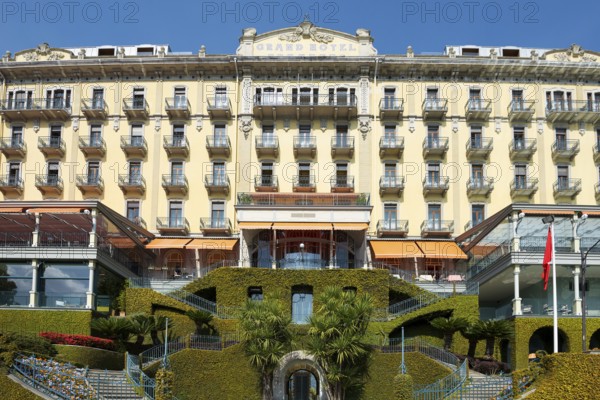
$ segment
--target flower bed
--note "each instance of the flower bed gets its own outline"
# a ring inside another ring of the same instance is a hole
[[[116,350],[116,344],[112,340],[94,337],[93,336],[81,335],[64,334],[53,332],[41,332],[39,336],[50,340],[52,344],[83,346],[107,350]]]

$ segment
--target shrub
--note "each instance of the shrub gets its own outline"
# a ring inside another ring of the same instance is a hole
[[[157,371],[156,376],[156,383],[155,400],[170,400],[174,399],[173,392],[174,372],[162,368]]]
[[[411,376],[407,374],[397,374],[394,378],[394,395],[395,400],[412,400],[414,395],[413,394],[413,381]]]
[[[71,345],[89,347],[107,350],[117,350],[114,341],[85,335],[74,335],[51,332],[41,332],[38,336],[48,339],[52,344]]]

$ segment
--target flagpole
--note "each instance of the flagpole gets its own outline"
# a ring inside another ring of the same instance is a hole
[[[552,279],[553,301],[553,341],[554,353],[558,353],[558,318],[557,295],[556,280],[555,245],[554,224],[553,220],[550,224],[551,235],[552,249]]]

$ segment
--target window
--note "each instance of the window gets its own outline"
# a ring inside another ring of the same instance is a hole
[[[397,109],[399,105],[396,100],[396,89],[394,88],[384,88],[384,97],[383,108],[388,110],[393,109]]]
[[[600,112],[600,92],[595,92],[593,93],[587,93],[587,111]]]
[[[475,88],[471,88],[469,91],[469,108],[472,110],[479,110],[482,108],[481,93],[481,89]]]
[[[274,186],[273,173],[273,162],[262,162],[261,165],[261,174],[260,178],[261,182],[261,186],[268,186],[266,187]]]
[[[104,89],[100,88],[94,88],[92,92],[92,109],[103,109],[104,107]]]
[[[47,184],[50,185],[58,185],[60,173],[59,172],[59,162],[57,161],[51,161],[47,163]]]
[[[426,93],[426,98],[425,107],[428,109],[435,109],[440,108],[441,104],[441,102],[439,98],[438,97],[438,89],[436,88],[427,88]]]
[[[462,48],[461,53],[464,56],[478,56],[479,54],[479,48]]]
[[[141,161],[131,161],[128,165],[128,172],[129,184],[132,185],[141,185],[142,181],[141,165]]]
[[[519,49],[502,49],[502,56],[505,57],[519,57],[520,52]]]
[[[178,108],[183,108],[183,109],[187,108],[187,104],[186,89],[185,87],[175,87],[174,90],[174,107],[180,109]]]
[[[292,322],[296,324],[306,324],[312,314],[312,305],[313,295],[312,288],[308,287],[296,287],[292,289]]]
[[[336,163],[336,167],[335,186],[338,187],[348,187],[350,183],[349,181],[348,174],[348,163],[344,162],[342,163]]]
[[[154,54],[154,50],[153,47],[138,47],[137,50],[137,55],[140,56],[151,56]]]
[[[525,128],[523,127],[513,127],[513,143],[514,149],[518,150],[522,150],[526,148],[525,139]]]
[[[101,147],[102,145],[102,126],[99,124],[93,124],[91,125],[90,126],[90,136],[89,145],[92,147]]]
[[[173,133],[172,144],[173,147],[184,147],[185,141],[185,129],[183,124],[174,124],[172,130]]]
[[[567,129],[565,128],[555,128],[556,149],[560,151],[561,150],[567,150]]]
[[[523,90],[512,90],[512,110],[515,111],[523,111],[525,108]]]
[[[145,92],[144,88],[134,88],[133,91],[133,98],[132,107],[135,109],[144,109],[145,107]]]
[[[171,201],[169,204],[169,217],[168,215],[169,223],[169,227],[179,227],[183,226],[183,205],[182,201]]]
[[[211,228],[225,228],[226,223],[225,220],[225,201],[213,201],[211,204]]]
[[[527,165],[523,164],[517,164],[514,166],[515,176],[515,188],[518,189],[525,189],[527,186]]]
[[[142,147],[144,142],[143,133],[143,125],[141,124],[132,124],[130,133],[131,135],[131,145],[133,146]]]
[[[228,108],[227,88],[223,86],[220,86],[215,88],[215,106],[218,108]]]
[[[71,89],[54,89],[52,90],[46,90],[46,108],[51,109],[56,109],[71,108]]]
[[[348,126],[346,125],[337,125],[336,128],[335,144],[337,148],[345,148],[349,146],[348,135]]]
[[[171,184],[174,185],[184,185],[184,165],[183,161],[174,161],[172,162],[171,163]]]
[[[227,139],[226,128],[225,124],[215,124],[214,127],[214,133],[213,131],[214,139],[214,146],[217,147],[227,147]]]
[[[384,203],[383,224],[384,229],[392,229],[392,230],[397,228],[397,223],[398,205],[395,203]]]
[[[99,57],[114,56],[115,54],[115,48],[103,48],[98,50],[98,55]]]
[[[300,125],[299,128],[299,147],[303,148],[307,148],[311,146],[311,126],[309,125]]]
[[[21,147],[23,144],[23,126],[12,126],[11,139],[11,147]]]
[[[439,130],[439,125],[428,125],[427,128],[427,147],[433,149],[438,148],[440,147]]]
[[[432,186],[438,186],[440,183],[440,164],[438,163],[428,163],[427,166],[427,175],[426,179],[427,185]]]
[[[223,162],[214,162],[213,165],[213,185],[216,186],[225,186],[226,184],[226,178],[225,163]]]
[[[554,91],[547,91],[546,94],[547,109],[555,111],[572,111],[572,93],[559,90]]]
[[[303,87],[299,89],[297,88],[292,88],[292,105],[315,105],[319,104],[318,98],[319,94],[318,88]]]
[[[89,161],[87,167],[87,183],[90,185],[96,185],[99,183],[100,173],[100,162],[98,161]]]
[[[386,162],[384,165],[384,170],[383,183],[384,187],[396,187],[397,166],[395,162]]]
[[[562,166],[557,166],[557,185],[559,190],[564,190],[569,188],[569,167],[565,165],[560,165]]]
[[[484,179],[483,166],[482,164],[472,164],[471,167],[471,181],[472,186],[476,188],[480,188],[483,187],[484,183]]]
[[[434,230],[441,230],[441,204],[428,204],[427,208],[428,216],[428,228]]]
[[[396,147],[396,126],[394,125],[385,125],[384,129],[383,146],[385,148],[392,148]]]
[[[51,125],[50,128],[50,138],[49,143],[50,147],[55,148],[60,148],[61,146],[61,138],[62,126],[58,125]]]
[[[471,218],[471,222],[473,227],[483,222],[484,218],[484,205],[480,204],[473,204],[472,207]]]
[[[478,125],[473,125],[472,127],[471,125],[470,140],[471,148],[476,149],[480,149],[483,147],[482,132],[482,127]]]
[[[267,87],[263,88],[256,88],[256,100],[257,104],[262,105],[279,105],[283,104],[283,97],[282,88]]]
[[[8,167],[8,185],[11,186],[17,186],[20,184],[21,168],[21,163],[19,162],[9,162]]]
[[[15,91],[8,92],[7,107],[9,109],[17,109],[15,110],[24,109],[31,109],[33,102],[33,91],[29,90],[28,91],[22,90],[17,90]]]
[[[262,287],[249,287],[248,290],[248,297],[250,300],[257,301],[262,301],[263,299],[263,292]]]
[[[307,187],[311,186],[311,163],[302,162],[298,164],[298,186],[303,187],[301,186]]]
[[[267,147],[270,148],[275,147],[274,126],[272,125],[263,125],[262,130],[262,143],[263,147]]]
[[[140,201],[138,200],[128,200],[126,203],[126,215],[128,219],[132,222],[136,224],[140,224]]]

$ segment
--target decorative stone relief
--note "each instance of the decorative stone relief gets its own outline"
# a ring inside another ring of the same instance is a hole
[[[291,124],[291,122],[289,118],[287,118],[283,120],[283,128],[286,132],[289,131]]]
[[[451,58],[456,58],[456,50],[452,47],[450,47],[448,53],[448,57]]]
[[[34,119],[33,122],[33,129],[36,134],[40,129],[40,119]]]
[[[458,117],[452,117],[452,131],[455,133],[459,132],[458,131],[458,121],[459,123]]]
[[[498,56],[498,54],[496,50],[495,49],[491,49],[490,52],[490,58],[493,60],[497,60]]]
[[[498,135],[501,131],[501,120],[500,118],[496,118],[495,121],[495,131]]]
[[[156,116],[154,120],[155,120],[155,131],[159,132],[161,128],[161,118],[160,116]]]
[[[239,126],[240,130],[244,135],[245,139],[247,139],[249,135],[252,130],[252,117],[248,116],[241,116],[239,122]]]
[[[316,42],[321,43],[331,43],[334,39],[333,35],[325,33],[319,32],[319,29],[313,24],[309,21],[305,20],[292,32],[279,35],[279,39],[283,41],[296,42],[300,41],[303,38],[307,39],[309,38]]]
[[[409,45],[407,48],[406,58],[414,58],[414,52],[413,47]]]
[[[415,127],[415,117],[409,117],[409,130],[412,134],[414,132],[416,128]]]
[[[359,84],[360,96],[360,113],[363,114],[368,114],[369,112],[369,106],[368,102],[369,96],[369,82],[367,77],[363,78],[362,77]]]
[[[164,58],[166,54],[165,48],[164,47],[160,47],[158,51],[158,58]]]
[[[544,131],[544,120],[543,118],[539,118],[537,121],[537,130],[538,134],[542,134]]]
[[[72,123],[73,130],[76,132],[79,130],[79,124],[80,120],[79,117],[74,117]]]
[[[199,55],[199,58],[205,58],[206,54],[206,49],[205,45],[202,45],[200,48],[198,55]]]
[[[327,129],[327,119],[323,118],[320,121],[320,127],[323,132]]]
[[[244,77],[242,81],[242,114],[251,114],[251,109],[253,105],[252,88],[252,79],[249,77]]]
[[[78,58],[81,59],[85,59],[86,54],[86,50],[84,49],[80,49],[80,51],[78,53]]]
[[[197,131],[201,131],[203,127],[203,118],[200,116],[196,118],[196,129]]]
[[[581,121],[579,123],[579,131],[580,135],[584,135],[585,131],[585,122]]]
[[[122,47],[121,46],[118,50],[117,54],[117,58],[124,58],[125,56],[125,49]]]
[[[536,50],[532,50],[530,54],[532,61],[537,61],[539,58],[539,56]]]
[[[115,116],[113,119],[113,129],[115,132],[119,130],[120,121],[120,117],[119,116]]]
[[[359,122],[359,130],[362,134],[363,140],[366,140],[367,135],[371,130],[371,122],[370,117],[359,117],[358,124]]]

